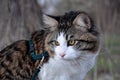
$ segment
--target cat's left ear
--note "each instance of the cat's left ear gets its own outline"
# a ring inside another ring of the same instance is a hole
[[[51,17],[47,15],[43,15],[43,20],[44,22],[47,27],[48,28],[52,31],[56,29],[58,25],[58,21]]]
[[[83,13],[81,13],[74,19],[73,24],[77,29],[81,29],[82,31],[86,31],[90,29],[91,27],[91,23],[90,19],[88,15]]]

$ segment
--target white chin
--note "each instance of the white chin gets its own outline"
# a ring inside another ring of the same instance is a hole
[[[79,58],[76,56],[71,56],[73,57],[69,56],[65,56],[63,59],[69,60],[73,60]]]

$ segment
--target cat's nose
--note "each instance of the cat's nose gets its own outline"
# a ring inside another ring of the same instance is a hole
[[[63,57],[66,55],[63,53],[61,53],[60,56]]]

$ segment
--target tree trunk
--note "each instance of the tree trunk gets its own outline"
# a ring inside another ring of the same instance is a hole
[[[43,26],[42,17],[42,13],[39,5],[38,5],[36,0],[0,0],[0,50],[6,46],[10,44],[15,41],[23,39],[29,39],[31,33],[37,30],[43,29],[42,24]]]

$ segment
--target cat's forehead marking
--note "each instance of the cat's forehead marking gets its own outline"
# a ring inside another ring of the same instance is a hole
[[[56,36],[56,40],[60,41],[61,40],[67,41],[68,40],[74,37],[74,35],[69,33],[61,32],[59,32]]]
[[[58,35],[57,40],[60,44],[64,44],[66,41],[65,36],[63,32],[62,32]]]
[[[55,19],[57,20],[59,25],[58,24],[58,29],[61,33],[61,31],[66,32],[71,28],[72,28],[73,24],[72,26],[74,20],[79,13],[80,12],[76,12],[70,11],[72,12],[67,13],[64,15],[59,16]]]

